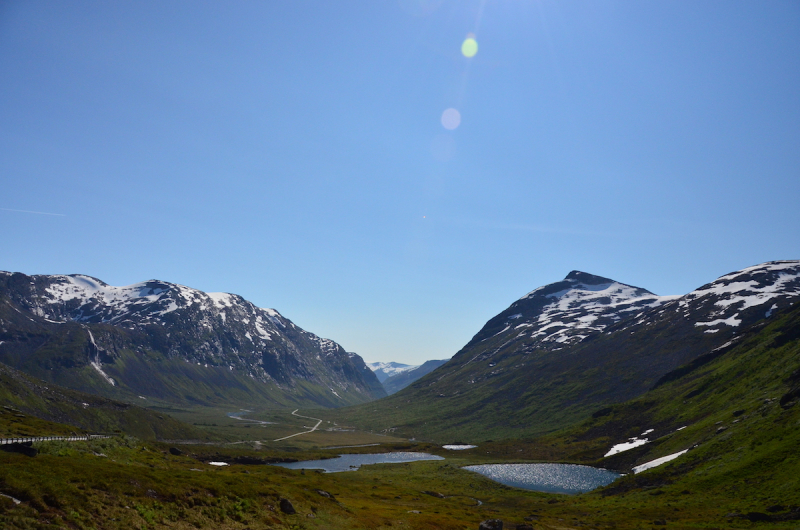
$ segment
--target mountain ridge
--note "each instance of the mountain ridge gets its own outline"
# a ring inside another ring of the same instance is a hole
[[[663,375],[735,339],[738,331],[800,300],[800,260],[768,262],[729,273],[682,296],[659,297],[646,290],[577,271],[568,279],[536,288],[493,318],[448,363],[390,397],[362,408],[350,408],[342,419],[405,436],[444,442],[454,439],[477,442],[490,438],[542,435],[579,420],[604,405],[625,401],[647,392]]]
[[[88,275],[28,275],[4,272],[0,276],[0,325],[0,361],[62,385],[119,399],[135,399],[140,395],[172,402],[193,403],[225,402],[228,387],[238,401],[249,401],[249,394],[266,404],[338,406],[366,401],[385,395],[383,388],[358,355],[350,355],[337,343],[305,331],[273,309],[260,309],[239,295],[204,292],[180,285],[153,280],[116,288]]]

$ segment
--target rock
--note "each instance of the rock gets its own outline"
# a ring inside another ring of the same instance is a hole
[[[442,494],[437,492],[431,491],[423,491],[422,493],[438,498],[445,498],[445,495]]]
[[[282,498],[279,505],[280,509],[283,513],[290,514],[296,514],[296,511],[292,503],[288,499]]]
[[[663,520],[656,520],[652,523],[655,525],[665,525],[667,524],[665,520],[661,519]]]
[[[516,530],[534,530],[533,526],[528,524],[519,524],[516,526]]]
[[[502,520],[496,519],[491,519],[489,520],[485,520],[481,522],[479,526],[479,530],[503,530],[503,524]]]
[[[335,497],[330,493],[326,491],[319,489],[316,490],[316,493],[324,497],[335,500]]]
[[[180,450],[174,447],[172,447],[169,449],[169,453],[175,456],[179,456],[183,454],[184,453]]]

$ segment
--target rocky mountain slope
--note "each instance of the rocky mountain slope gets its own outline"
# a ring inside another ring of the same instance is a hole
[[[683,296],[665,297],[605,278],[574,271],[562,281],[536,289],[490,320],[448,363],[394,395],[369,407],[348,409],[342,419],[401,435],[444,441],[469,438],[473,441],[542,434],[575,423],[603,405],[622,402],[643,394],[668,373],[704,355],[722,352],[738,344],[740,331],[800,301],[800,261],[769,262],[728,274]]]
[[[0,272],[0,361],[39,377],[75,389],[127,400],[136,399],[200,405],[233,402],[270,405],[303,405],[340,406],[373,400],[385,395],[383,388],[359,356],[347,354],[339,344],[303,330],[274,310],[259,308],[236,294],[206,293],[180,285],[154,280],[123,287],[110,286],[99,280],[85,275],[29,276],[17,273]]]

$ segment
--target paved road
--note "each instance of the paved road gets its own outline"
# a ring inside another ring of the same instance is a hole
[[[93,439],[109,438],[112,436],[106,435],[85,435],[83,436],[57,436],[35,437],[24,437],[4,438],[0,438],[0,445],[45,441],[87,441]]]
[[[300,435],[310,433],[316,430],[322,422],[323,420],[317,418],[313,418],[297,414],[298,409],[294,410],[291,414],[301,418],[317,420],[317,424],[312,428],[310,430],[301,432],[294,434],[281,438],[274,440],[275,442],[283,440],[294,437]]]

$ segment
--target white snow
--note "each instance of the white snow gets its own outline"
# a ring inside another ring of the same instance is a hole
[[[772,314],[774,310],[778,308],[777,304],[773,304],[767,312],[766,311],[765,318],[769,318]]]
[[[216,466],[220,466],[218,467],[225,466],[229,466],[230,464],[223,462],[215,462],[211,461],[213,462],[208,462],[209,465]]]
[[[626,313],[634,312],[641,314],[643,309],[657,307],[679,297],[675,296],[658,296],[641,289],[612,281],[592,285],[570,279],[572,285],[557,292],[543,295],[552,302],[544,306],[534,325],[526,322],[527,326],[535,326],[529,337],[545,342],[566,344],[578,342],[586,338],[593,332],[601,331],[611,324],[627,317]],[[541,291],[551,286],[543,286],[527,294],[520,300],[541,295]],[[515,329],[523,327],[523,324],[518,324]]]
[[[4,494],[0,494],[0,496],[10,499],[15,505],[17,505],[22,504],[20,503],[23,502],[18,499],[9,495]]]
[[[218,293],[206,293],[208,297],[212,299],[216,306],[223,308],[230,307],[234,305],[233,300],[233,295],[226,293]]]
[[[665,463],[675,459],[684,454],[688,451],[688,449],[679,452],[656,459],[632,468],[633,473],[637,474],[644,471],[661,465]]]
[[[714,296],[718,298],[714,303],[723,312],[727,310],[737,311],[736,315],[727,319],[720,319],[710,323],[703,323],[699,325],[714,325],[721,322],[735,327],[740,322],[732,323],[739,312],[751,307],[760,306],[777,297],[800,297],[800,260],[793,261],[770,262],[751,267],[722,276],[715,281],[696,290],[686,295],[681,302],[681,306],[688,306],[690,302],[709,296]],[[766,316],[770,317],[772,309],[777,309],[777,305],[773,304]]]
[[[474,445],[469,445],[463,444],[465,445],[445,445],[441,446],[445,449],[450,450],[465,450],[475,448],[478,446]]]
[[[101,364],[97,361],[90,361],[91,366],[110,384],[115,387],[116,381],[103,371]],[[98,350],[95,340],[91,331],[87,329],[91,343]]]
[[[388,376],[394,376],[398,374],[418,368],[420,365],[406,365],[401,363],[391,362],[373,362],[366,365],[374,372],[381,371]]]
[[[629,441],[614,445],[604,456],[606,457],[626,451],[645,444],[649,442],[648,438],[640,439],[636,437],[628,439]]]
[[[735,327],[741,324],[742,320],[737,318],[738,316],[738,312],[730,317],[723,319],[718,319],[713,321],[707,322],[699,322],[695,323],[695,327],[706,326],[714,326],[722,324],[725,324],[732,327]]]

